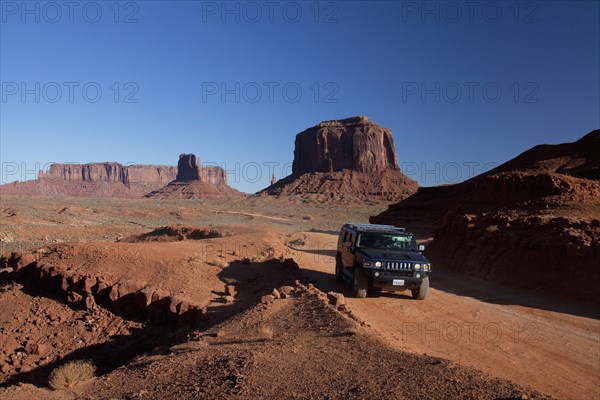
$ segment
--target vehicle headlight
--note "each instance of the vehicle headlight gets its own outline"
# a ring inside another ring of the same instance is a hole
[[[418,264],[414,264],[414,269],[417,270],[421,270],[421,264],[417,263]]]
[[[370,267],[372,266],[372,262],[370,261],[365,260],[364,262],[363,260],[363,266],[366,267]]]
[[[428,264],[423,264],[423,270],[425,271],[429,271],[430,267],[430,265]]]
[[[378,261],[376,262],[375,262],[374,266],[377,268],[381,268],[382,266],[382,262]]]

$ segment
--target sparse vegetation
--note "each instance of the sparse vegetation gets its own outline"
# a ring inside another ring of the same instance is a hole
[[[240,283],[242,283],[238,280],[233,278],[224,277],[223,276],[222,281],[229,285],[234,285],[234,286]]]
[[[359,334],[359,329],[358,325],[354,324],[345,329],[343,333],[344,334],[350,336],[354,336]]]
[[[79,382],[93,378],[95,375],[95,367],[91,362],[83,360],[77,360],[65,364],[53,370],[49,377],[49,386],[56,390],[70,387]]]
[[[222,269],[226,268],[229,266],[229,262],[223,259],[215,259],[208,263],[211,265],[216,266]]]
[[[274,331],[272,326],[268,325],[262,325],[260,329],[260,337],[263,339],[268,340],[272,340],[274,337]]]
[[[548,215],[541,215],[537,217],[537,222],[541,225],[545,225],[551,222],[553,218],[552,216]]]
[[[489,233],[497,232],[499,229],[497,225],[491,225],[486,227],[486,231]]]

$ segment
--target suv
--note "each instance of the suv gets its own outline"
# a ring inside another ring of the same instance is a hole
[[[431,264],[421,253],[426,248],[422,245],[417,246],[415,237],[404,229],[389,225],[362,224],[348,223],[342,227],[338,240],[335,274],[337,280],[351,282],[353,286],[354,297],[365,298],[369,289],[381,291],[398,291],[411,290],[413,298],[422,300],[427,297],[429,286],[429,274],[431,270]]]

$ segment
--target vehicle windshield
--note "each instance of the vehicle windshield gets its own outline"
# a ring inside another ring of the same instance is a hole
[[[357,243],[357,247],[364,248],[386,250],[417,251],[417,245],[414,236],[407,234],[393,234],[371,233],[364,233],[359,236]]]

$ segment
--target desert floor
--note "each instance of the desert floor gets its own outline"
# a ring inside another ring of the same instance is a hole
[[[353,370],[356,359],[364,358],[369,368],[377,368],[377,358],[383,368],[401,360],[414,368],[440,364],[440,369],[416,387],[395,388],[397,398],[407,398],[424,385],[436,386],[444,392],[423,392],[420,397],[478,397],[485,398],[506,397],[521,390],[567,399],[596,399],[600,397],[600,311],[597,305],[579,302],[538,291],[526,291],[490,283],[447,271],[443,265],[434,265],[429,298],[418,302],[403,293],[352,299],[349,285],[336,282],[333,276],[337,232],[344,222],[364,222],[387,207],[379,205],[346,206],[320,205],[293,199],[273,200],[262,198],[161,201],[154,200],[3,198],[0,205],[1,220],[0,241],[2,253],[37,251],[45,262],[63,264],[82,273],[97,273],[112,281],[135,280],[161,287],[205,308],[210,322],[193,332],[170,332],[159,338],[140,321],[99,308],[92,312],[75,308],[24,283],[4,282],[0,294],[1,380],[0,398],[158,398],[170,383],[177,383],[173,398],[212,398],[217,393],[224,393],[223,398],[270,398],[278,392],[277,370],[293,376],[309,369],[315,392],[292,379],[288,387],[304,393],[297,398],[337,397],[342,398],[386,397],[383,381],[366,380],[363,387],[347,386],[343,372],[319,382],[335,368]],[[101,362],[100,377],[64,391],[52,391],[44,386],[51,368],[80,354],[93,359],[113,348],[119,353],[132,355]],[[144,235],[160,227],[177,225],[213,230],[222,236],[198,240]],[[296,295],[266,305],[260,298],[279,286],[292,285],[297,281],[304,282],[295,288]],[[324,291],[344,293],[347,303],[340,319],[333,308],[319,303]],[[432,231],[428,225],[409,226],[423,244],[431,240]],[[374,353],[359,352],[369,342],[384,344]],[[300,270],[282,268],[278,261],[292,258]],[[228,378],[218,382],[211,378],[220,370]],[[31,351],[24,344],[42,345],[43,350]],[[448,392],[459,386],[466,392]],[[191,384],[201,378],[205,383]],[[140,347],[132,349],[132,340]]]

